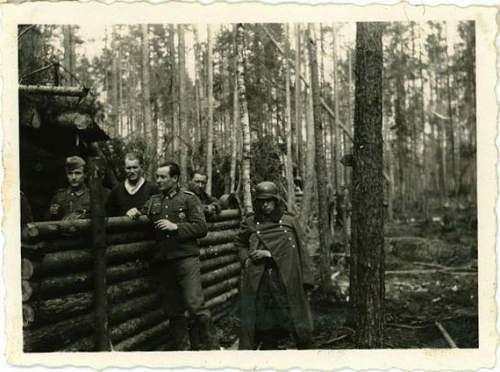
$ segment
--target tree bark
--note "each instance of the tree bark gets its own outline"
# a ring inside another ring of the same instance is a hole
[[[214,132],[213,123],[213,68],[212,45],[211,26],[207,24],[207,61],[208,77],[207,81],[208,95],[208,119],[207,136],[206,159],[206,167],[207,179],[206,190],[205,190],[208,195],[211,195],[212,191],[212,172],[213,150]]]
[[[245,57],[244,34],[243,36],[244,28],[243,24],[238,24],[234,26],[235,28],[236,38],[238,61],[237,71],[238,77],[238,97],[240,105],[240,116],[243,138],[242,161],[242,175],[243,197],[243,208],[245,213],[249,213],[253,211],[251,195],[250,170],[251,150],[251,136],[249,119],[247,106],[245,80]]]
[[[293,170],[293,164],[292,143],[293,139],[292,132],[291,98],[290,87],[290,68],[287,60],[285,59],[285,72],[286,108],[286,141],[287,145],[286,166],[287,187],[288,191],[287,196],[288,207],[289,211],[295,211],[295,192]],[[289,39],[289,26],[287,23],[286,28],[286,51],[287,55],[290,54]]]
[[[356,39],[356,70],[354,134],[355,138],[353,170],[353,208],[351,260],[351,292],[354,302],[354,311],[356,315],[357,341],[358,346],[364,348],[382,348],[384,335],[384,288],[383,181],[382,101],[382,79],[383,63],[382,40],[382,23],[358,23]]]
[[[186,66],[185,57],[186,53],[185,44],[185,26],[180,24],[177,26],[179,46],[178,44],[179,58],[179,132],[180,154],[180,168],[181,172],[180,179],[180,183],[183,187],[187,185],[187,179],[188,145],[188,129],[187,122],[186,99]]]
[[[301,66],[300,59],[301,53],[300,30],[300,24],[294,24],[295,32],[295,105],[295,137],[296,135],[295,143],[295,161],[297,165],[297,176],[303,176],[304,172],[303,155],[303,141],[302,132],[303,128],[302,123],[302,111],[301,88]]]
[[[149,54],[149,43],[148,24],[141,24],[142,46],[142,79],[141,79],[143,94],[144,122],[144,132],[146,140],[148,144],[149,156],[148,155],[149,161],[147,174],[153,179],[156,171],[156,144],[154,141],[155,138],[152,118],[151,101],[150,65]]]
[[[330,232],[328,213],[328,205],[324,202],[328,200],[327,187],[327,181],[324,173],[327,168],[323,139],[324,135],[322,119],[322,106],[320,100],[320,93],[316,44],[316,39],[314,36],[314,28],[313,24],[308,24],[308,39],[309,61],[311,72],[311,88],[313,99],[313,112],[315,140],[315,158],[316,156],[315,166],[317,185],[319,219],[320,255],[320,268],[321,284],[324,291],[328,293],[331,287],[330,270],[330,253],[332,242],[332,238]]]

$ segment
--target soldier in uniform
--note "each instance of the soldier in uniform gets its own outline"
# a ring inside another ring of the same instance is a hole
[[[265,181],[256,186],[255,214],[249,214],[244,220],[236,240],[243,268],[240,299],[241,319],[239,346],[240,349],[266,349],[277,349],[280,341],[292,334],[298,349],[311,348],[313,327],[307,292],[313,288],[312,262],[305,246],[303,231],[294,215],[286,211],[285,204],[278,195],[278,189],[273,182]]]
[[[200,200],[203,204],[204,212],[207,217],[212,216],[219,214],[221,210],[221,206],[217,199],[217,198],[211,196],[206,193],[205,189],[207,182],[207,176],[198,172],[195,172],[189,186],[190,191],[194,193]]]
[[[190,350],[188,320],[185,315],[187,310],[193,334],[198,334],[199,344],[191,345],[192,348],[213,349],[217,348],[213,332],[210,313],[204,305],[204,300],[201,283],[199,249],[196,239],[204,237],[207,233],[207,229],[202,206],[199,200],[192,192],[180,190],[178,183],[180,175],[180,168],[176,163],[171,162],[160,165],[157,171],[157,183],[161,194],[154,195],[149,199],[144,208],[145,212],[152,223],[155,231],[157,246],[156,252],[154,256],[153,269],[159,291],[170,319],[170,326],[177,350]]]
[[[66,176],[68,181],[69,187],[58,190],[52,199],[48,213],[48,220],[70,220],[90,217],[90,193],[88,188],[85,184],[85,180],[86,174],[85,169],[86,163],[80,156],[71,156],[66,159]]]
[[[109,196],[106,207],[108,216],[122,216],[126,215],[134,219],[140,210],[151,196],[158,193],[157,187],[146,180],[143,175],[142,161],[137,154],[132,152],[126,154],[124,160],[126,179],[112,190]]]

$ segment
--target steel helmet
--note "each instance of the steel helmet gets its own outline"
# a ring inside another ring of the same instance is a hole
[[[278,189],[274,182],[267,181],[263,181],[256,186],[256,194],[255,198],[258,200],[273,199],[279,200]]]

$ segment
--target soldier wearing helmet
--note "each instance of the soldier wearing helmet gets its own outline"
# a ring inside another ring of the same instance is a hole
[[[85,184],[86,173],[85,168],[86,164],[85,160],[78,156],[67,157],[65,166],[67,179],[69,187],[57,190],[50,204],[48,215],[48,219],[53,220],[70,220],[82,218],[88,218],[90,215],[90,194],[89,190]]]
[[[313,327],[307,292],[313,287],[313,278],[311,261],[305,245],[304,235],[297,220],[294,215],[286,211],[285,204],[279,195],[277,186],[272,182],[267,181],[257,184],[255,191],[255,214],[250,214],[244,219],[235,243],[239,249],[240,259],[244,268],[241,289],[241,308],[240,349],[265,349],[277,349],[280,341],[291,334],[298,348],[311,348]]]

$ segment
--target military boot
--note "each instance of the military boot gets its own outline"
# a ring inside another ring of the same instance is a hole
[[[188,328],[188,324],[187,319],[183,316],[179,316],[170,319],[170,329],[172,334],[173,340],[173,344],[174,350],[178,350],[181,351],[186,350],[190,350],[189,333]]]
[[[199,328],[200,342],[202,350],[219,350],[219,346],[215,330],[210,316],[204,314],[198,316],[197,319],[198,326]]]

